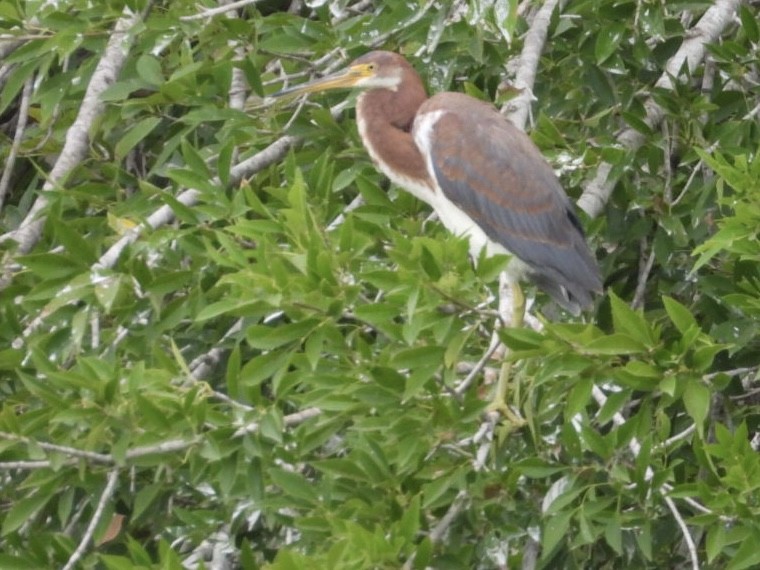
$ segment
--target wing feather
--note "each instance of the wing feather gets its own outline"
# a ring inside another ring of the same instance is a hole
[[[415,124],[415,137],[427,160],[430,174],[437,182],[445,196],[480,226],[489,239],[501,245],[528,265],[536,283],[567,307],[567,299],[558,298],[558,292],[564,287],[577,304],[585,307],[591,303],[591,292],[600,291],[602,286],[599,269],[586,243],[584,235],[571,203],[553,172],[531,140],[492,107],[466,95],[454,93],[444,93],[432,97],[419,110]],[[419,144],[420,133],[418,127],[426,113],[438,113],[437,119],[428,130],[426,144]]]

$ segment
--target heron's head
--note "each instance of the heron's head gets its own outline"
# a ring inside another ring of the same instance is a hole
[[[414,73],[409,63],[400,55],[385,51],[372,51],[356,59],[344,69],[308,83],[282,90],[271,96],[278,97],[345,88],[374,89],[387,89],[396,91],[403,80],[406,73],[410,71]]]

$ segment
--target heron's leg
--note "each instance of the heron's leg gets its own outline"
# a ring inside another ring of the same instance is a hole
[[[507,395],[509,388],[512,364],[511,360],[502,363],[494,395],[489,409],[500,412],[508,421],[514,425],[519,426],[524,424],[524,420],[512,411],[507,404]],[[523,326],[525,307],[525,298],[521,288],[518,282],[515,281],[511,283],[512,289],[512,327],[517,328]]]
[[[521,287],[517,281],[512,282],[513,305],[512,320],[512,327],[515,328],[522,327],[524,323],[525,309],[525,297]]]

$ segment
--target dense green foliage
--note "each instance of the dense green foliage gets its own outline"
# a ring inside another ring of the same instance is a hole
[[[668,90],[654,85],[710,2],[578,1],[553,14],[535,85],[531,136],[558,171],[569,194],[577,199],[603,162],[610,164],[615,190],[600,217],[583,219],[608,289],[594,311],[577,320],[559,313],[540,293],[531,312],[551,314],[541,331],[500,329],[513,364],[510,403],[519,419],[490,426],[483,414],[502,360],[494,357],[461,396],[453,390],[486,353],[496,323],[497,276],[507,259],[469,261],[466,242],[447,233],[419,201],[389,185],[362,150],[351,111],[329,112],[346,94],[316,96],[304,104],[262,102],[288,78],[290,85],[378,46],[407,54],[432,91],[450,89],[499,102],[506,63],[518,59],[527,22],[500,2],[359,2],[308,2],[293,14],[284,2],[262,2],[235,15],[180,21],[200,9],[195,2],[128,3],[145,16],[128,32],[126,63],[102,96],[103,110],[90,127],[87,157],[49,191],[43,236],[29,253],[19,254],[10,240],[1,243],[5,276],[0,309],[0,568],[63,567],[92,521],[95,531],[78,568],[182,568],[208,553],[206,567],[276,568],[516,568],[676,568],[690,565],[689,538],[703,567],[739,569],[760,565],[760,457],[756,451],[760,310],[759,10],[756,3],[742,6],[720,41],[708,46],[709,60]],[[124,4],[120,1],[2,2],[0,26],[21,41],[0,63],[0,159],[7,162],[28,81],[29,115],[0,216],[0,233],[16,229],[48,178]],[[97,263],[103,254],[163,205],[172,209],[174,221],[141,233],[112,264]],[[234,167],[287,134],[289,150],[249,170]],[[232,79],[241,70],[251,92],[247,112],[229,106]],[[630,151],[615,138],[626,127],[643,136],[643,145]],[[659,105],[665,117],[654,129],[644,121],[648,102]],[[190,188],[198,191],[190,205],[177,198]]]

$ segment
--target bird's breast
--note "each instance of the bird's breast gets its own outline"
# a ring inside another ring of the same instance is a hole
[[[390,125],[372,125],[361,111],[357,115],[357,124],[360,136],[370,157],[379,170],[393,182],[421,200],[431,205],[433,190],[428,179],[410,175],[406,169],[398,168],[398,160],[395,165],[391,161],[402,148],[387,148],[390,138],[382,139],[382,131],[386,130],[400,138],[398,142],[408,142],[403,139],[408,137],[409,152],[418,152],[412,141],[411,134],[399,131],[394,133]]]

